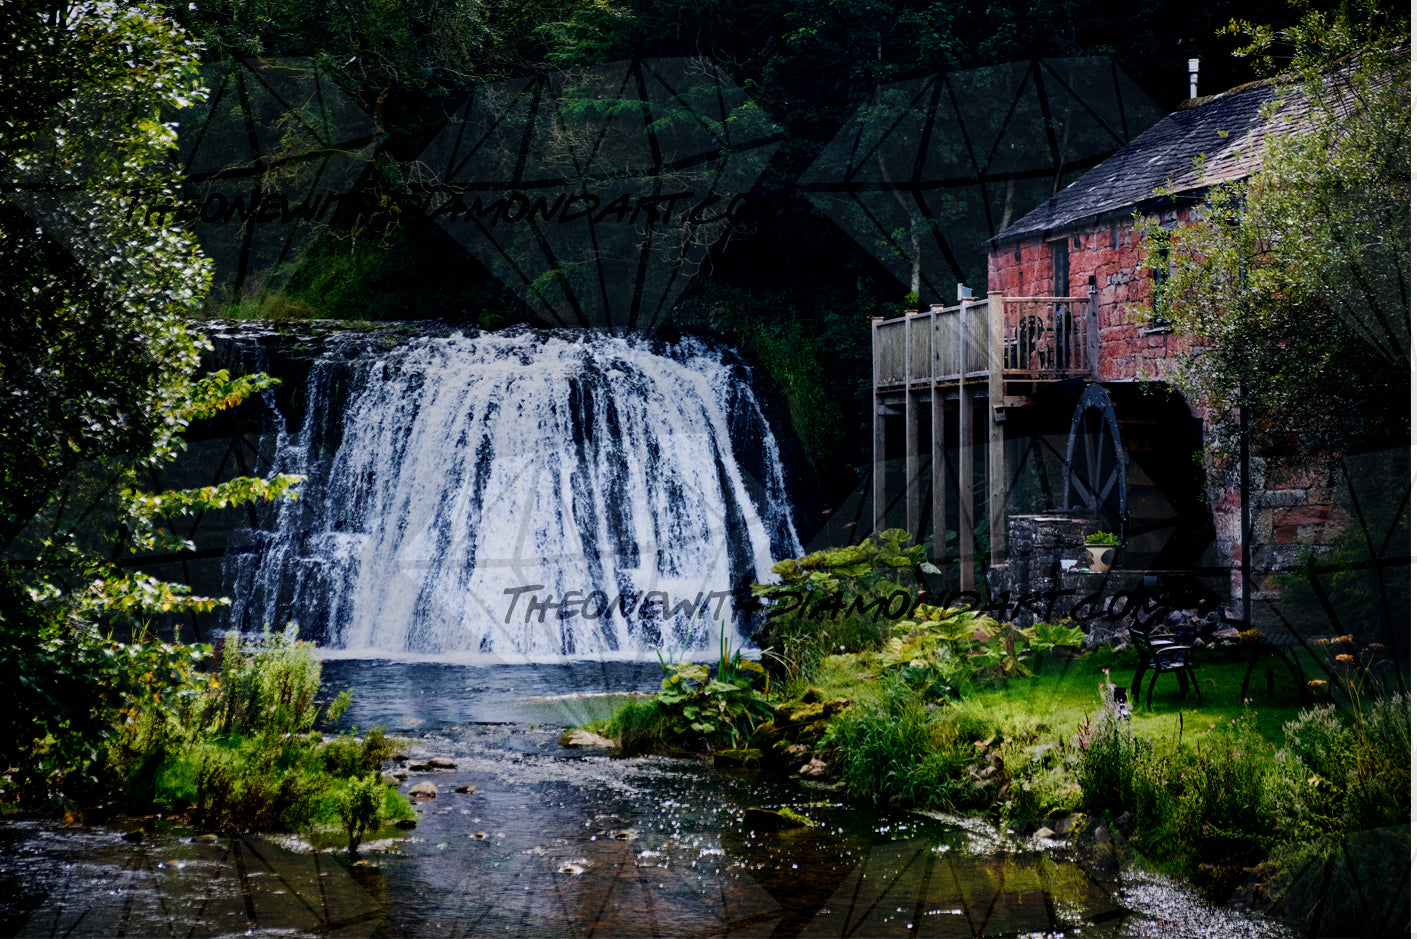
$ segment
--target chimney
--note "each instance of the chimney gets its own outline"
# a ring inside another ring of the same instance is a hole
[[[1189,84],[1189,97],[1192,99],[1198,97],[1198,79],[1200,63],[1200,58],[1188,58]]]

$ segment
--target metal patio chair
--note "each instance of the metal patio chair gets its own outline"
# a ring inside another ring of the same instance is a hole
[[[1153,635],[1147,630],[1133,625],[1129,630],[1130,638],[1139,655],[1139,663],[1132,682],[1132,701],[1138,701],[1141,682],[1147,670],[1154,672],[1147,693],[1147,707],[1151,709],[1154,687],[1161,674],[1169,672],[1177,675],[1183,700],[1188,692],[1188,684],[1194,687],[1198,706],[1203,704],[1199,684],[1191,663],[1191,647],[1176,642],[1171,636]]]

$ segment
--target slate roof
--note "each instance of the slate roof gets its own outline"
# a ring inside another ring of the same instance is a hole
[[[1124,212],[1157,198],[1157,189],[1170,188],[1177,197],[1196,196],[1211,184],[1243,178],[1257,164],[1264,135],[1293,128],[1303,110],[1298,94],[1290,92],[1268,123],[1259,112],[1279,92],[1269,82],[1255,82],[1209,97],[1192,100],[1151,127],[1066,188],[1037,207],[987,243],[993,247],[1071,227],[1083,221]],[[1202,152],[1206,157],[1204,181],[1196,170],[1194,160]]]

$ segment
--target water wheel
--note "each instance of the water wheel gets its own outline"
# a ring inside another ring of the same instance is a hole
[[[1064,491],[1064,511],[1086,510],[1097,518],[1100,528],[1112,531],[1125,539],[1127,514],[1126,479],[1126,456],[1122,446],[1120,430],[1110,397],[1103,386],[1094,383],[1085,389],[1074,411],[1065,454]]]

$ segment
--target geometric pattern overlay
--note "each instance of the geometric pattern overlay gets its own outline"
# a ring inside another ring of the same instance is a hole
[[[410,174],[409,186],[426,195],[425,211],[529,307],[542,325],[652,328],[662,322],[710,248],[747,211],[749,191],[782,140],[782,134],[744,94],[700,59],[678,58],[614,64],[483,86],[474,93],[429,145]]]
[[[801,179],[808,199],[902,282],[925,298],[954,301],[954,284],[983,276],[982,244],[1030,207],[1043,201],[1079,171],[1092,166],[1163,116],[1155,104],[1105,57],[1021,61],[882,86],[835,137]]]
[[[208,301],[214,308],[247,298],[261,298],[282,288],[315,238],[324,229],[373,156],[377,145],[376,124],[326,75],[301,60],[246,60],[204,69],[210,97],[180,114],[179,155],[185,172],[184,197],[175,204],[148,205],[147,212],[174,211],[178,220],[191,224],[205,254],[215,261],[214,285]]]

